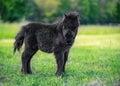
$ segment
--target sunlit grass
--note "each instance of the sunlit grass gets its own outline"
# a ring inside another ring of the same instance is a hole
[[[20,28],[23,24],[21,23],[11,23],[13,24],[7,23],[1,23],[0,26],[0,39],[7,39],[14,38],[16,34]]]
[[[111,26],[105,25],[107,26],[95,25],[97,26],[93,25],[87,25],[83,26],[80,26],[79,28],[80,30],[78,34],[92,35],[100,35],[113,34],[118,34],[116,33],[120,34],[120,26]]]
[[[116,48],[114,49],[118,48],[119,50],[120,46],[120,34],[109,34],[107,35],[78,35],[76,38],[74,46],[76,47],[85,46],[90,47],[91,46],[92,47],[93,46],[101,48]]]

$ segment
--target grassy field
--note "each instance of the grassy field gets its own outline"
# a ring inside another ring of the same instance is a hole
[[[20,53],[18,51],[14,56],[13,53],[13,47],[14,37],[22,24],[16,24],[18,23],[13,24],[9,24],[5,23],[7,24],[0,24],[0,86],[117,86],[119,84],[120,80],[120,30],[119,26],[80,26],[79,30],[75,43],[70,52],[69,59],[66,66],[66,73],[62,75],[64,76],[59,78],[55,76],[56,67],[56,63],[53,54],[47,54],[43,52],[40,51],[36,53],[36,54],[32,60],[32,66],[33,74],[31,75],[25,75],[20,72],[21,66],[21,58],[20,58],[22,51],[22,49]]]

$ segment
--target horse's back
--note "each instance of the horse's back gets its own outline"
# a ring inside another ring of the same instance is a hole
[[[37,38],[38,48],[43,51],[46,52],[50,53],[53,52],[54,42],[55,38],[55,34],[53,30],[48,28],[46,28],[38,30],[37,34]]]
[[[37,45],[37,48],[43,51],[48,53],[52,53],[53,51],[54,43],[56,36],[56,26],[54,23],[53,25],[51,24],[35,23],[31,23],[25,26],[26,37],[25,35],[26,46],[34,47],[35,46],[36,47]]]

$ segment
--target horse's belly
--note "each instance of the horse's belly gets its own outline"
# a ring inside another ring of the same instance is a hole
[[[39,49],[44,52],[51,53],[53,52],[53,48],[48,46],[49,47],[45,46],[39,46]]]
[[[45,30],[43,33],[39,33],[37,39],[38,44],[38,48],[43,51],[49,53],[53,52],[53,44],[54,46],[53,41],[53,35],[48,31],[45,32]]]
[[[38,43],[38,47],[41,51],[49,53],[52,53],[53,51],[53,43],[50,41],[42,41]]]

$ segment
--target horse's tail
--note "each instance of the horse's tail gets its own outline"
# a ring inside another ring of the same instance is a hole
[[[22,46],[24,39],[24,33],[25,35],[24,27],[21,28],[21,29],[17,34],[15,38],[14,47],[14,51],[13,52],[15,53],[17,49],[19,51]]]

